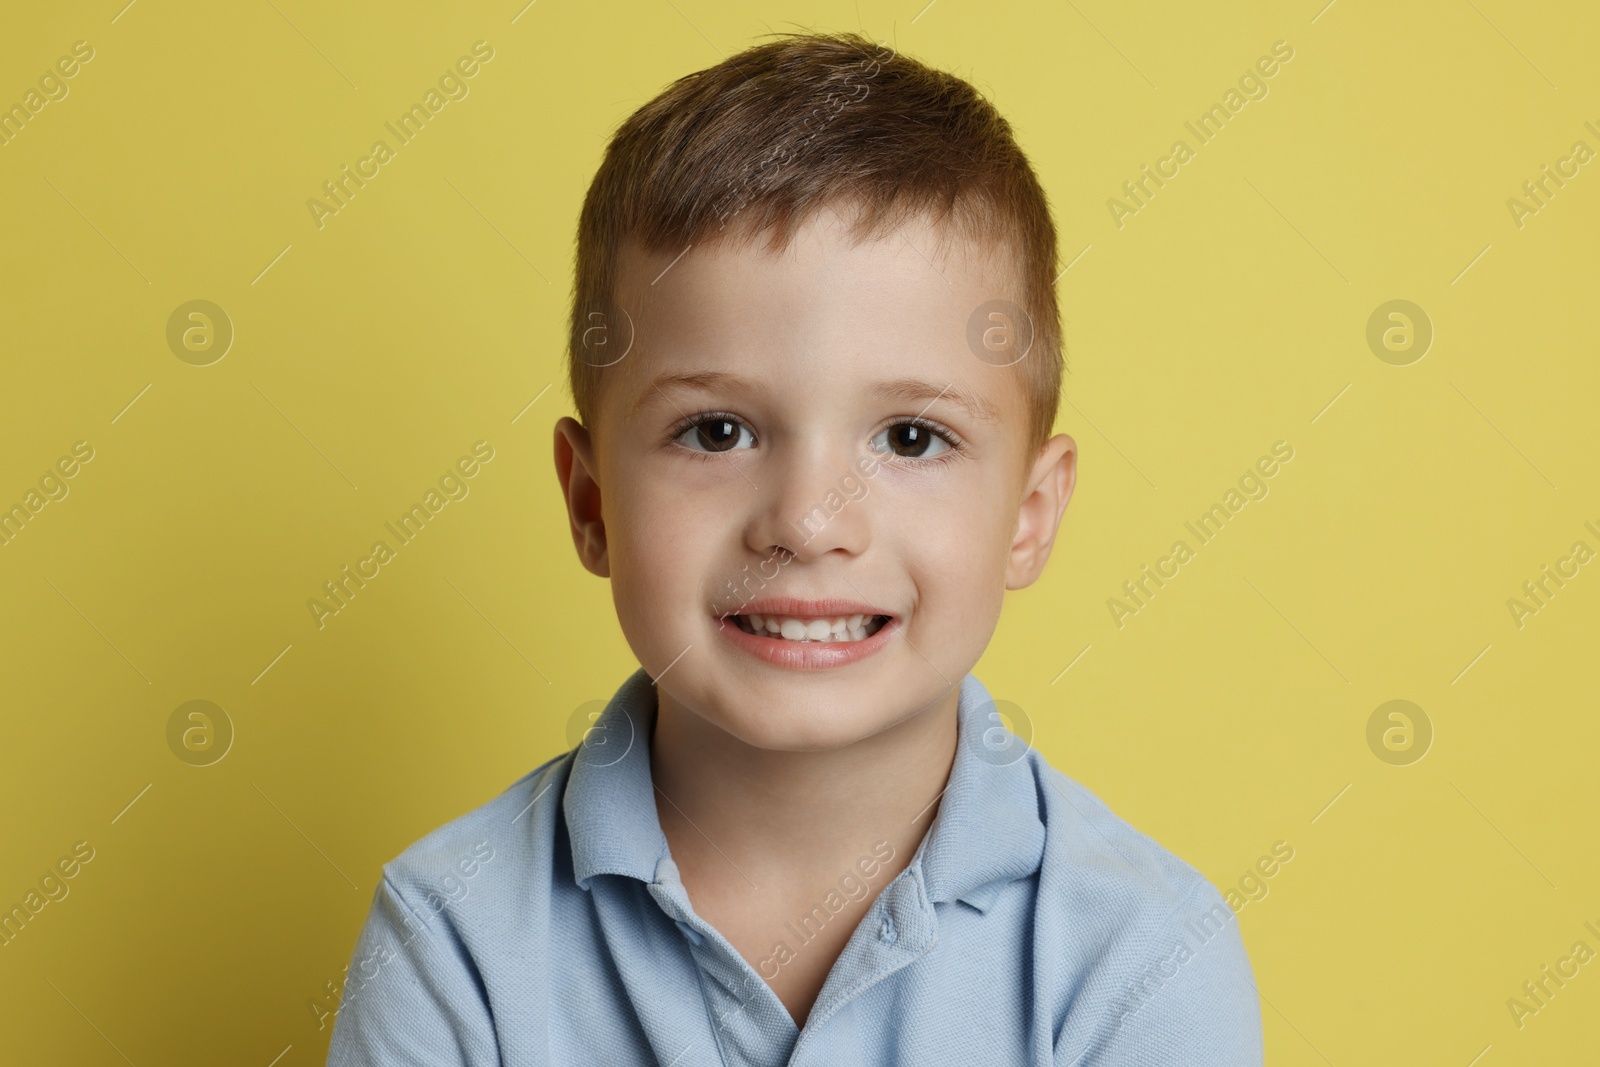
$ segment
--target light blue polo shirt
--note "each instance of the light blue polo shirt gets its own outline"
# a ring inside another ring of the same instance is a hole
[[[642,668],[621,685],[582,744],[529,773],[494,800],[429,834],[387,864],[347,973],[328,1064],[505,1067],[593,1065],[866,1067],[870,1065],[1240,1066],[1262,1063],[1261,1024],[1252,973],[1232,910],[1199,873],[1115,816],[1093,795],[1003,728],[984,685],[969,674],[960,685],[957,754],[934,821],[905,869],[890,882],[869,882],[876,897],[831,970],[802,1028],[753,967],[691,907],[659,823],[648,757],[656,689]]]

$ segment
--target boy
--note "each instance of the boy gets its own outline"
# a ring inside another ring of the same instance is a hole
[[[578,415],[556,425],[554,458],[582,564],[609,582],[622,630],[640,663],[576,746],[387,863],[353,962],[332,1041],[330,1064],[527,1065],[1260,1064],[1258,997],[1232,913],[1212,886],[1009,733],[984,686],[969,674],[995,629],[1005,590],[1029,586],[1043,569],[1075,481],[1075,442],[1053,431],[1061,367],[1054,230],[1043,193],[1003,118],[966,83],[853,35],[788,35],[678,81],[628,119],[614,137],[581,211],[569,367]]]

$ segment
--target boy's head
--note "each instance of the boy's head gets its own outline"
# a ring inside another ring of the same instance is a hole
[[[662,700],[763,749],[824,749],[850,744],[955,695],[994,632],[1005,590],[1029,585],[1041,572],[1075,479],[1073,440],[1052,434],[1061,374],[1055,235],[1044,195],[1005,120],[968,84],[852,35],[797,36],[756,47],[679,81],[628,119],[614,137],[581,212],[569,359],[578,422],[558,423],[555,454],[581,558],[591,571],[610,578],[621,627]],[[789,640],[819,620],[845,621],[837,640]]]

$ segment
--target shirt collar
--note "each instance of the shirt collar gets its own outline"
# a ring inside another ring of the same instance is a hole
[[[650,766],[649,744],[656,708],[655,684],[641,667],[624,682],[573,751],[570,776],[564,792],[565,820],[571,842],[574,878],[580,888],[589,889],[588,880],[599,874],[622,874],[648,883],[655,881],[658,862],[669,853],[656,808]]]
[[[958,705],[958,747],[947,787],[940,801],[938,816],[911,863],[920,864],[930,902],[960,899],[984,912],[1004,885],[1039,870],[1046,837],[1034,775],[1035,754],[1031,748],[1031,728],[1025,741],[1004,728],[996,705],[983,684],[970,673],[962,681]]]
[[[1001,729],[996,707],[982,683],[969,673],[962,681],[958,702],[958,748],[934,823],[920,843],[908,867],[924,880],[929,902],[963,900],[983,912],[1005,884],[1038,870],[1045,839],[1033,769],[1033,751],[1015,736]],[[650,768],[649,740],[657,706],[655,686],[641,667],[623,683],[576,749],[564,797],[565,820],[571,842],[574,880],[583,889],[596,874],[621,874],[652,884],[669,849],[659,821]]]

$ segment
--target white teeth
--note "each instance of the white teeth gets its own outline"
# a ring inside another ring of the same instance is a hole
[[[753,633],[765,633],[791,641],[808,641],[825,643],[862,641],[869,636],[867,628],[876,616],[863,614],[836,617],[806,618],[751,613],[744,618]]]

